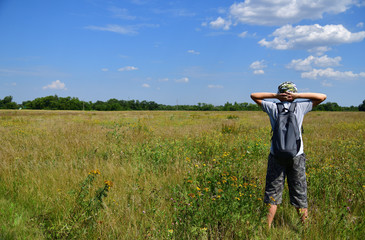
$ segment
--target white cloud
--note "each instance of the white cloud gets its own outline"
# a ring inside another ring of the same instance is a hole
[[[261,70],[254,70],[253,74],[254,73],[256,75],[261,75],[265,73],[264,70],[260,69]]]
[[[221,17],[218,17],[217,19],[209,23],[212,28],[223,28],[225,30],[229,30],[231,25],[232,24],[230,20],[226,20]]]
[[[356,26],[360,28],[363,28],[364,24],[363,22],[359,22]]]
[[[353,0],[324,0],[308,1],[286,0],[277,0],[273,1],[263,0],[257,0],[253,1],[247,0],[246,1],[235,3],[230,7],[230,11],[227,17],[239,23],[247,24],[275,26],[299,22],[304,19],[321,19],[324,13],[329,13],[335,14],[344,12],[357,2]]]
[[[265,65],[264,60],[260,60],[262,61],[257,61],[253,62],[250,66],[251,69],[261,69],[266,68],[266,63]]]
[[[102,68],[101,71],[106,72],[110,70],[107,68]]]
[[[183,78],[175,80],[175,82],[184,83],[188,83],[189,82],[189,78],[185,77],[183,77]]]
[[[312,25],[301,25],[294,27],[290,25],[286,25],[275,30],[273,34],[274,38],[272,41],[267,41],[266,39],[262,39],[259,44],[266,47],[280,50],[295,49],[299,49],[314,50],[319,49],[323,51],[327,49],[328,51],[329,46],[333,45],[356,42],[362,41],[365,37],[365,31],[354,33],[349,32],[343,25],[329,25],[321,26],[317,24]]]
[[[146,83],[145,83],[141,85],[143,86],[142,87],[146,88],[150,88],[150,85]]]
[[[188,50],[187,52],[193,54],[198,55],[201,53],[194,50]]]
[[[119,68],[118,71],[131,71],[138,70],[138,68],[133,66],[124,66],[126,67]]]
[[[110,24],[105,27],[95,26],[90,26],[84,27],[87,29],[101,31],[105,31],[112,32],[125,35],[134,35],[138,34],[138,33],[135,28],[136,27],[128,26],[112,25]]]
[[[44,90],[48,89],[59,90],[67,90],[67,89],[64,83],[63,83],[59,80],[55,80],[57,81],[54,81],[50,84],[46,86],[43,87]]]
[[[245,38],[246,37],[248,32],[246,31],[243,32],[238,35],[238,36],[242,38]]]
[[[290,62],[286,67],[290,69],[294,69],[298,71],[308,71],[312,70],[313,67],[322,67],[339,66],[342,59],[340,56],[338,56],[334,58],[329,57],[326,55],[319,57],[315,57],[311,55],[305,59],[295,59]]]
[[[221,85],[208,85],[208,88],[213,88],[220,89],[224,87]]]
[[[253,62],[250,66],[251,69],[254,69],[254,72],[252,72],[256,75],[261,75],[265,73],[263,69],[267,67],[264,61],[265,60],[260,60],[262,61],[257,61]]]
[[[351,79],[361,77],[365,77],[365,72],[357,73],[359,74],[354,73],[351,71],[342,72],[340,71],[336,71],[332,68],[328,68],[324,69],[314,69],[311,71],[307,72],[303,72],[301,75],[302,78],[317,79],[318,77],[338,79]]]
[[[308,48],[308,52],[312,53],[318,56],[320,56],[324,54],[324,53],[329,51],[333,49],[331,48],[326,46],[322,46],[320,47],[316,47],[309,49]]]

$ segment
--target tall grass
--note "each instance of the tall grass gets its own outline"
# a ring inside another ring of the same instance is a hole
[[[310,219],[307,226],[302,226],[294,208],[290,206],[286,188],[283,203],[279,208],[272,230],[267,231],[265,220],[267,206],[262,202],[269,145],[271,135],[268,117],[262,112],[168,112],[88,112],[66,111],[0,111],[0,239],[268,239],[360,239],[365,233],[364,193],[365,189],[364,165],[365,113],[345,113],[311,112],[306,116],[304,124],[304,144],[307,157],[307,175]]]

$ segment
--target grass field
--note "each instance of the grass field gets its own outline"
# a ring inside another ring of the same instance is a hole
[[[0,111],[0,239],[361,239],[365,234],[365,143],[365,112],[309,112],[304,121],[304,144],[307,157],[307,175],[310,218],[306,227],[302,226],[294,208],[290,205],[286,186],[283,203],[279,208],[271,230],[266,229],[266,216],[267,206],[262,201],[265,182],[266,167],[271,135],[268,118],[264,112],[88,112],[66,111]]]

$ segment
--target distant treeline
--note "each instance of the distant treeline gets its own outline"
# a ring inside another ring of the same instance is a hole
[[[251,103],[230,103],[228,102],[220,106],[215,106],[211,104],[199,103],[196,105],[167,105],[159,104],[153,101],[124,100],[110,99],[106,102],[102,101],[90,102],[82,101],[74,97],[59,97],[56,95],[52,96],[48,96],[35,99],[31,101],[25,101],[21,104],[14,103],[12,96],[6,96],[2,101],[0,98],[0,109],[30,109],[53,110],[77,110],[100,111],[116,111],[139,110],[168,110],[205,111],[257,111],[262,109],[257,104]],[[359,106],[343,107],[334,102],[329,102],[321,104],[314,108],[315,111],[365,111],[365,99]]]

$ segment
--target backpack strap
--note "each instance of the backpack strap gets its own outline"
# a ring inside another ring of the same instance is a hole
[[[290,105],[288,112],[289,111],[290,112],[294,112],[296,108],[296,102],[292,102]]]
[[[276,103],[278,111],[278,113],[279,113],[283,112],[285,108],[284,107],[283,103],[279,102],[281,103]]]

